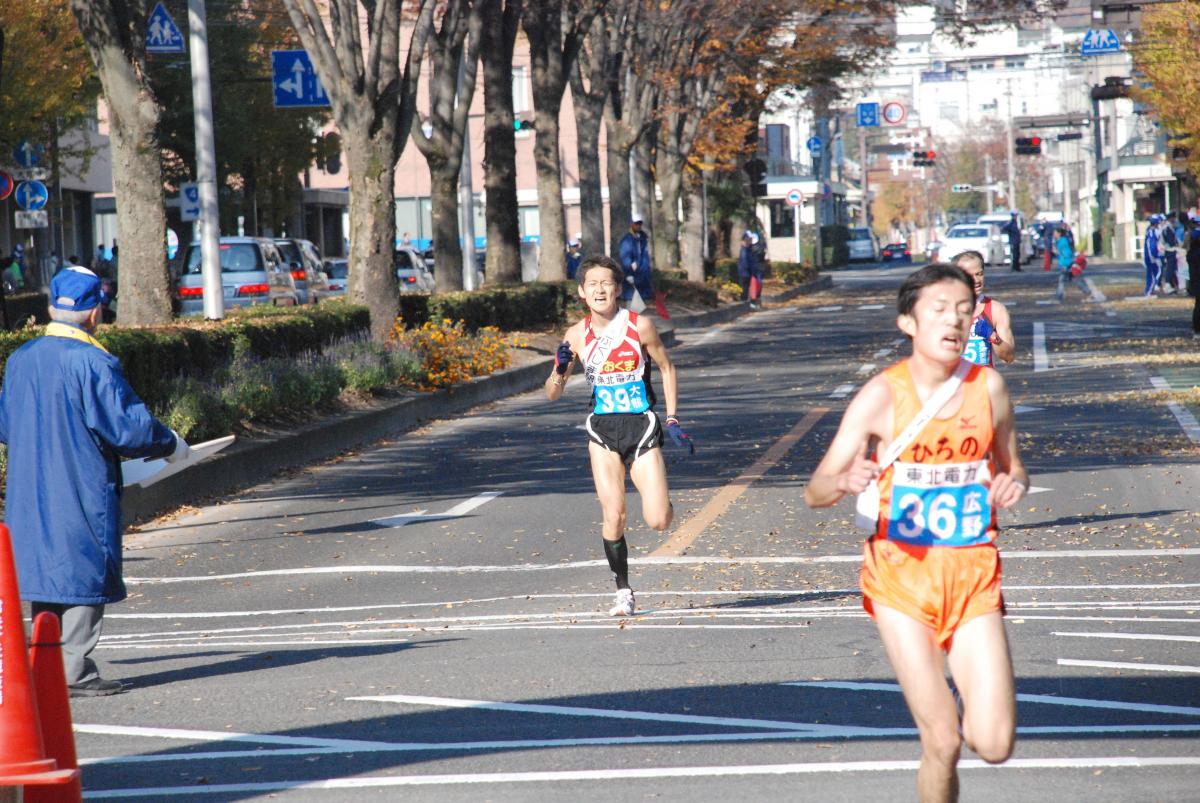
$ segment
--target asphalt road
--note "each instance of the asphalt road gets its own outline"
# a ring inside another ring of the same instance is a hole
[[[129,601],[111,608],[97,656],[105,673],[133,684],[124,696],[72,701],[86,794],[93,799],[550,801],[685,800],[903,801],[915,798],[916,734],[856,588],[861,539],[848,501],[827,512],[806,510],[801,491],[855,387],[906,352],[894,322],[894,291],[908,268],[837,271],[834,289],[680,338],[681,418],[698,446],[694,457],[666,448],[677,523],[671,535],[646,530],[631,490],[629,537],[640,615],[621,622],[604,615],[612,596],[581,425],[587,395],[577,379],[557,404],[528,393],[161,521],[128,538]],[[1003,370],[1017,402],[1022,447],[1037,490],[1001,522],[1006,596],[1019,696],[1019,742],[1012,761],[991,768],[963,753],[963,801],[1170,801],[1200,799],[1200,541],[1194,509],[1200,430],[1185,400],[1172,409],[1152,389],[1191,382],[1187,366],[1148,363],[1140,354],[1196,351],[1179,304],[1117,300],[1138,279],[1136,268],[1094,266],[1061,306],[1050,304],[1052,276],[993,270],[990,292],[1012,306],[1019,360]]]

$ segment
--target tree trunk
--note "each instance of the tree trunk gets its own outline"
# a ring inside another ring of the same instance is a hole
[[[539,281],[563,281],[566,277],[565,249],[566,241],[562,188],[558,122],[562,93],[561,87],[558,92],[535,92],[535,117],[536,137],[534,151],[537,179],[540,242],[538,265]]]
[[[599,254],[603,252],[606,243],[599,149],[599,140],[603,101],[598,108],[588,101],[575,100],[577,94],[573,88],[573,98],[577,129],[577,149],[582,237],[586,253]]]
[[[112,158],[113,188],[116,200],[121,280],[119,310],[121,324],[142,325],[167,323],[172,319],[169,281],[166,266],[166,221],[164,209],[163,176],[156,133],[160,109],[145,79],[145,70],[133,46],[124,46],[121,23],[110,3],[93,0],[71,0],[71,7],[95,63],[108,105]]]
[[[707,234],[707,228],[704,216],[702,191],[700,181],[688,181],[684,201],[684,216],[681,241],[681,265],[687,272],[687,277],[689,281],[703,282],[705,278],[703,250],[704,239]]]
[[[655,200],[655,185],[652,164],[653,155],[651,150],[654,137],[652,131],[633,148],[635,177],[634,183],[635,203],[635,210],[643,216],[643,230],[647,234],[651,249],[652,265],[656,267],[660,264],[656,234],[658,227],[655,218],[656,207]]]
[[[682,175],[664,157],[665,155],[659,152],[659,187],[663,200],[658,204],[656,237],[657,248],[660,253],[659,266],[663,268],[682,268],[680,245],[680,223],[679,206],[682,189]]]
[[[610,255],[617,259],[619,252],[619,243],[629,228],[632,215],[631,190],[629,167],[629,149],[621,140],[614,130],[614,126],[609,123],[608,128],[606,168],[609,192],[609,217]]]
[[[392,145],[381,136],[379,142],[373,141],[361,130],[343,131],[343,146],[349,174],[350,270],[348,275],[350,299],[355,303],[367,306],[370,311],[372,338],[378,341],[386,340],[399,314],[399,288],[394,270],[395,240],[394,163],[390,156]]]
[[[484,80],[485,191],[486,195],[485,219],[487,243],[485,275],[488,282],[494,284],[512,284],[521,282],[520,237],[512,84],[512,59],[516,32],[521,13],[521,0],[508,0],[502,15],[499,0],[484,3],[481,52]]]
[[[459,217],[459,170],[451,167],[450,163],[437,165],[430,161],[431,185],[431,209],[434,252],[436,256],[435,276],[438,293],[459,291],[463,290],[463,253]]]

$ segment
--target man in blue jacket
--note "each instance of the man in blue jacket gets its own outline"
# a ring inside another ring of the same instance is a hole
[[[634,216],[631,220],[630,231],[625,234],[619,245],[619,252],[621,265],[626,275],[626,281],[622,289],[622,301],[628,303],[632,298],[635,288],[645,304],[653,303],[654,297],[651,280],[650,250],[647,236],[643,229],[643,219],[639,216]]]
[[[43,336],[24,344],[8,358],[0,392],[0,440],[8,445],[6,520],[11,532],[21,598],[32,603],[33,616],[45,610],[61,618],[65,675],[71,697],[111,695],[126,689],[119,681],[103,679],[89,655],[99,640],[105,605],[127,597],[122,577],[121,457],[165,457],[172,463],[188,456],[187,442],[153,417],[126,381],[118,360],[92,337],[103,311],[100,277],[84,267],[70,267],[53,276],[50,288],[50,322]]]

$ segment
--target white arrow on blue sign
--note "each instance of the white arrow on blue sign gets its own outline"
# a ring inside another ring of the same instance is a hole
[[[857,104],[857,123],[858,127],[878,127],[880,124],[879,120],[880,104],[877,102],[866,102]]]
[[[180,213],[182,222],[189,222],[197,220],[200,215],[200,202],[198,185],[191,182],[187,182],[180,185]]]
[[[37,167],[44,149],[41,145],[35,145],[26,140],[21,140],[13,151],[13,158],[20,167],[25,168]]]
[[[302,50],[291,50],[272,51],[272,64],[274,104],[276,108],[317,107],[327,107],[331,104],[306,52]]]
[[[147,20],[146,51],[150,53],[157,53],[161,54],[174,53],[180,54],[186,52],[184,37],[170,14],[165,8],[162,2],[158,2],[149,16]]]
[[[18,206],[27,211],[37,211],[42,209],[46,206],[49,196],[45,184],[39,181],[22,182],[17,188],[15,194]]]
[[[1121,47],[1119,38],[1112,29],[1089,29],[1082,39],[1080,50],[1082,56],[1088,56],[1119,52]]]
[[[815,158],[821,155],[823,144],[821,138],[816,136],[811,136],[806,142],[806,147]]]

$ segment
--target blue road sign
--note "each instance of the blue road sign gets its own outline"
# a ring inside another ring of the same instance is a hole
[[[27,211],[37,211],[42,209],[46,206],[49,196],[45,184],[39,181],[28,181],[22,183],[17,187],[15,195],[18,206]]]
[[[12,176],[8,173],[4,171],[0,171],[0,201],[6,200],[13,192],[15,185]]]
[[[149,16],[147,22],[146,49],[147,53],[174,54],[181,54],[186,52],[184,38],[180,30],[162,2],[158,2]]]
[[[819,157],[822,152],[823,144],[821,138],[816,136],[811,136],[806,142],[806,146],[814,158]]]
[[[331,105],[329,100],[305,50],[272,51],[272,63],[274,104],[276,108],[317,107],[327,107]]]
[[[1082,56],[1091,56],[1117,52],[1121,50],[1120,39],[1112,29],[1089,29],[1082,39],[1080,50]]]
[[[858,127],[878,127],[880,124],[879,118],[880,106],[879,102],[857,103],[857,123]]]
[[[39,145],[35,145],[26,140],[21,140],[13,151],[13,157],[19,167],[26,168],[32,168],[38,166],[44,151],[43,146]]]

